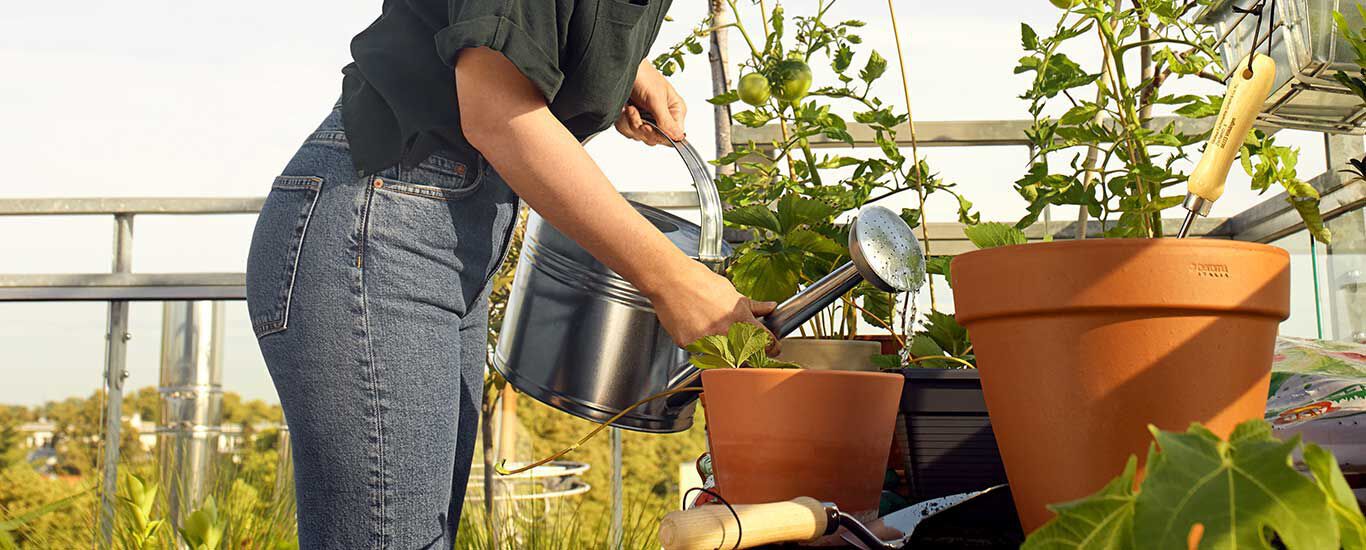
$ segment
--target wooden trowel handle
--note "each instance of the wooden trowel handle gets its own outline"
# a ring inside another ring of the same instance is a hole
[[[1270,57],[1255,53],[1250,60],[1251,71],[1247,61],[1239,65],[1230,79],[1224,100],[1207,145],[1198,163],[1188,179],[1188,192],[1210,202],[1217,200],[1223,193],[1228,172],[1269,92],[1275,76],[1276,64]]]
[[[817,500],[807,497],[799,497],[789,501],[761,504],[733,506],[734,512],[722,505],[704,505],[687,510],[670,512],[660,521],[659,542],[665,550],[705,550],[750,548],[768,544],[811,541],[827,533],[827,518],[825,507]],[[735,515],[739,516],[743,533],[737,528]]]

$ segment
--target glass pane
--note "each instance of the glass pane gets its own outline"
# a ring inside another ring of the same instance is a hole
[[[1366,217],[1366,210],[1358,209],[1330,220],[1327,225],[1333,233],[1333,243],[1328,248],[1323,270],[1325,283],[1322,300],[1325,304],[1324,317],[1331,319],[1332,331],[1325,330],[1325,338],[1366,343],[1366,275]]]

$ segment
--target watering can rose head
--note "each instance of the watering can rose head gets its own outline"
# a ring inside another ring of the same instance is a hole
[[[690,344],[685,348],[691,355],[690,362],[699,369],[726,368],[801,368],[795,364],[776,360],[768,357],[766,350],[771,342],[771,337],[767,330],[755,324],[742,322],[733,324],[725,335],[706,336]]]

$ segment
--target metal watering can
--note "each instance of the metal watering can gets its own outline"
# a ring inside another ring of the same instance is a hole
[[[602,424],[640,400],[664,391],[699,383],[699,371],[688,362],[688,353],[676,346],[660,324],[649,301],[631,285],[533,212],[529,219],[493,360],[493,368],[523,393],[564,412]],[[762,321],[780,339],[864,280],[885,291],[907,291],[917,289],[925,280],[924,258],[917,240],[905,222],[888,208],[866,206],[851,225],[850,244],[851,261],[781,304]],[[722,208],[719,194],[704,161],[687,141],[670,142],[689,170],[698,194],[701,216],[700,226],[658,209],[632,202],[632,206],[689,256],[720,272],[732,250],[722,239]],[[689,392],[643,403],[614,422],[612,426],[644,432],[671,433],[690,428],[697,395]]]

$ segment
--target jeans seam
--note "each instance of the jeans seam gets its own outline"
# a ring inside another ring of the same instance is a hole
[[[267,334],[287,330],[291,306],[301,259],[303,255],[303,247],[305,243],[309,227],[322,191],[324,183],[323,178],[308,178],[316,183],[307,213],[305,217],[296,248],[294,260],[291,270],[282,317],[278,328],[274,328]]]
[[[423,198],[444,201],[459,199],[468,196],[478,190],[478,182],[464,187],[453,189],[424,185],[407,183],[387,178],[384,178],[384,185],[383,190]]]
[[[376,363],[374,357],[372,336],[369,320],[368,295],[363,258],[368,238],[369,212],[374,190],[367,187],[361,213],[360,242],[360,250],[357,262],[361,309],[360,315],[365,349],[365,364],[370,388],[376,454],[375,459],[376,472],[372,484],[372,505],[378,516],[375,526],[375,538],[373,548],[380,549],[384,547],[386,519],[385,506],[387,487],[386,488],[385,456],[380,388]]]

